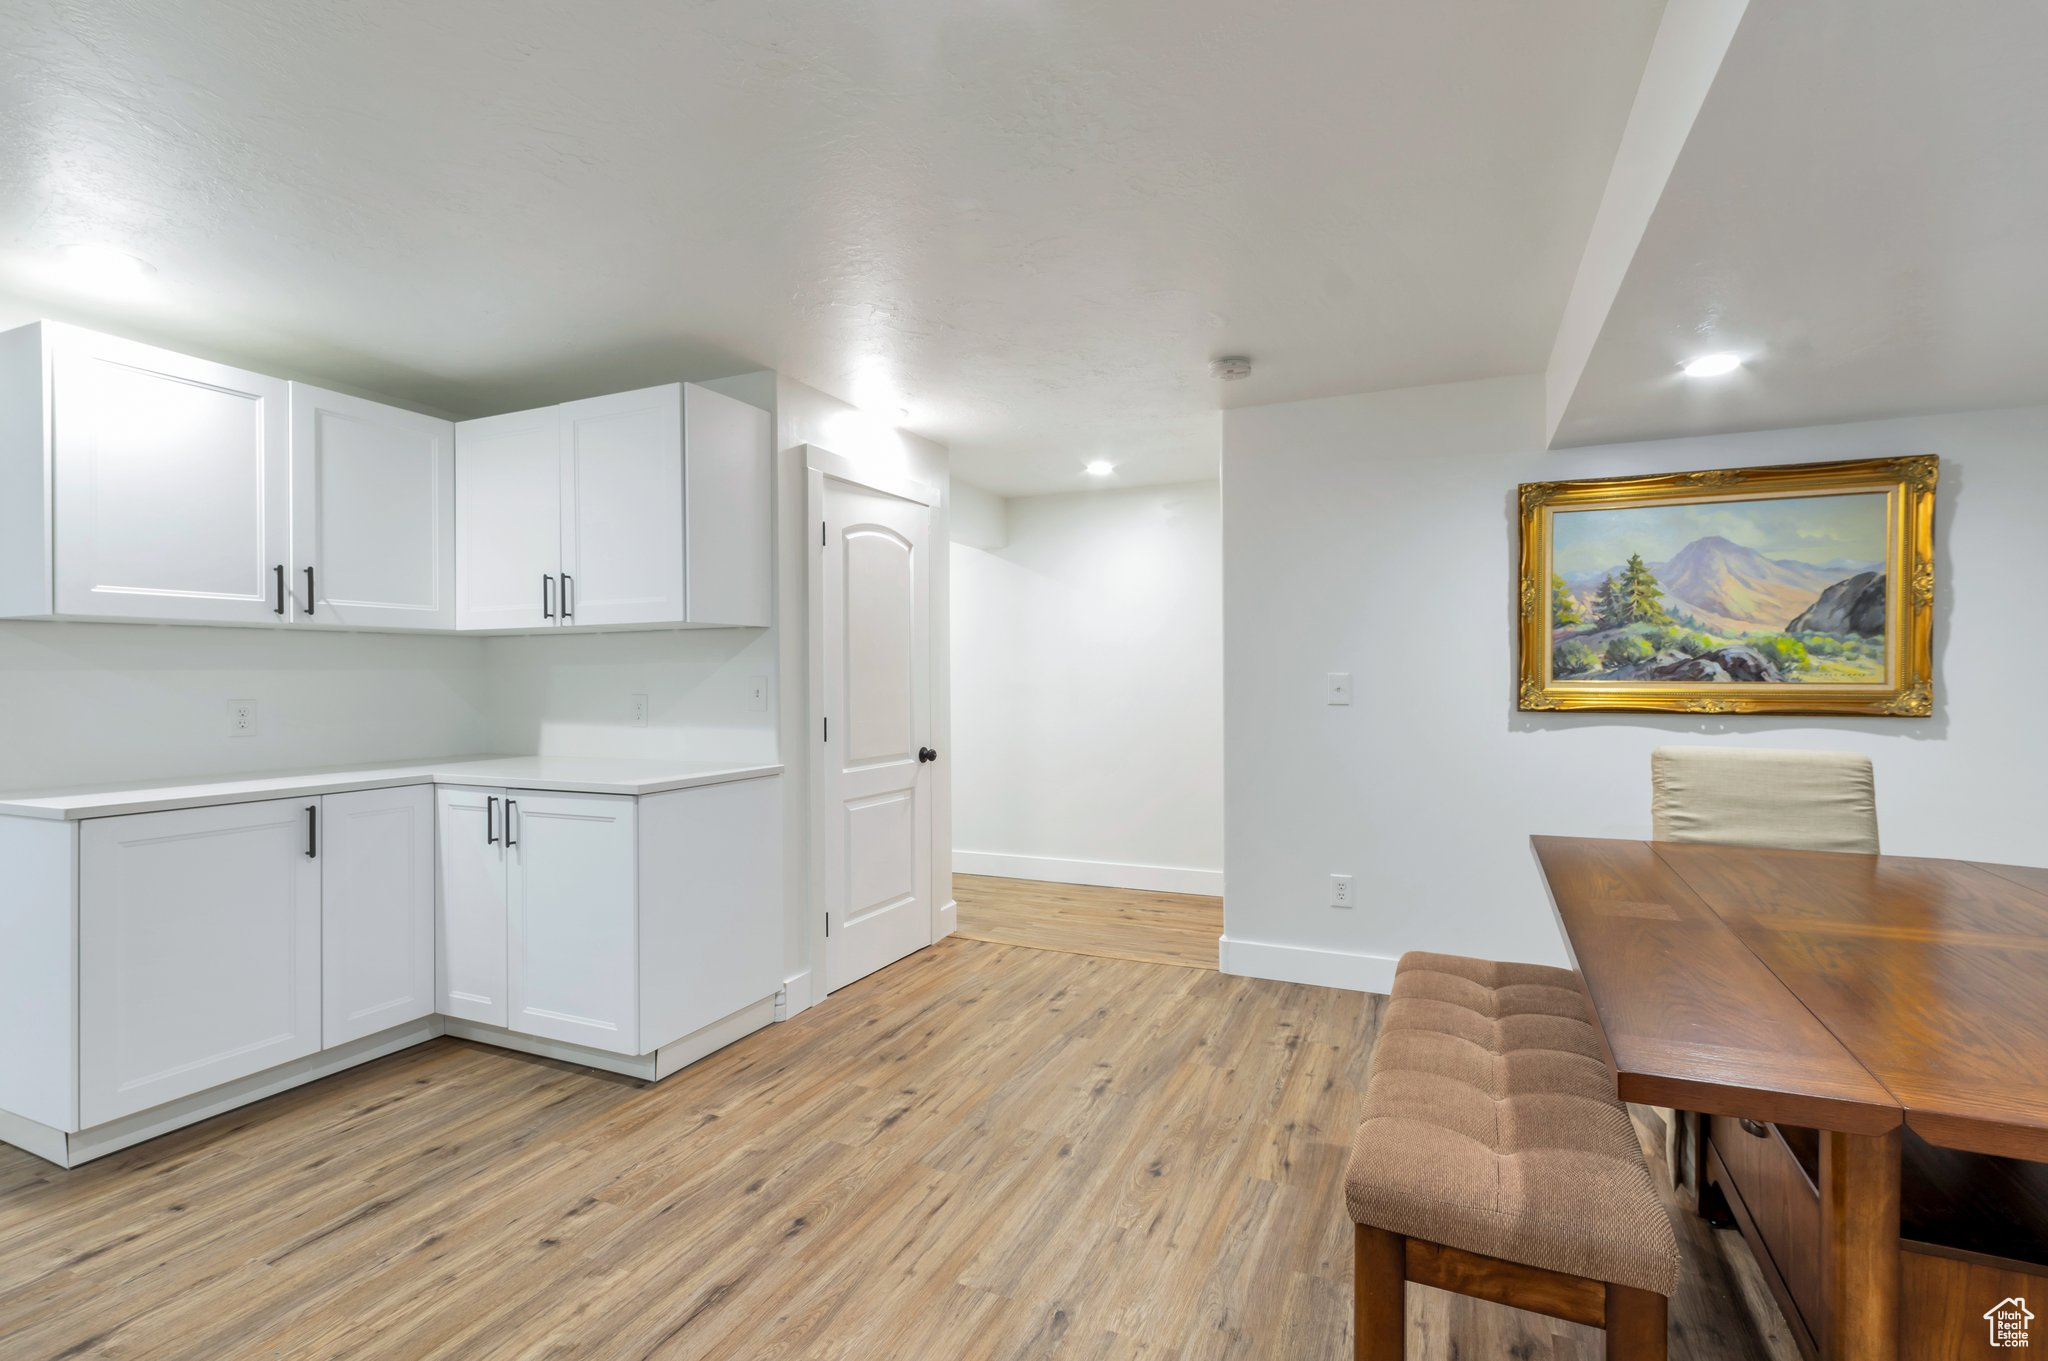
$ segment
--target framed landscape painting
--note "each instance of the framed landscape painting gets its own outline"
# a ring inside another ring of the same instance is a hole
[[[1933,510],[1940,463],[1929,456],[1527,484],[1520,487],[1520,709],[1592,710],[1925,716],[1932,711]]]

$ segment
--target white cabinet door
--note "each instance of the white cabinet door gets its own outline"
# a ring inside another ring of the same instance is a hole
[[[462,422],[456,426],[457,584],[457,627],[464,629],[514,629],[543,627],[559,622],[562,561],[562,428],[558,407]]]
[[[503,1027],[507,1022],[506,888],[507,864],[504,836],[507,799],[503,791],[442,786],[435,791],[439,881],[438,933],[436,942],[438,1010],[445,1015]]]
[[[80,1117],[86,1129],[318,1052],[321,1020],[320,869],[310,837],[319,799],[269,801],[92,820],[83,825],[80,844],[79,973]]]
[[[772,624],[771,534],[774,472],[769,413],[746,403],[694,385],[686,385],[684,398],[687,531],[687,621],[694,624],[763,627]]]
[[[56,611],[66,615],[251,624],[286,623],[285,577],[289,562],[290,477],[286,382],[67,327],[55,327],[51,350],[54,411]]]
[[[682,622],[684,618],[682,389],[676,384],[563,404],[562,417],[564,622],[588,627]]]
[[[512,790],[509,811],[509,1029],[628,1055],[639,1055],[636,988],[637,916],[635,799],[629,797],[543,793]]]
[[[289,583],[301,619],[312,624],[385,629],[451,629],[455,623],[454,426],[449,422],[296,383],[290,385],[294,564]]]
[[[775,994],[782,985],[784,922],[782,874],[782,783],[780,777],[765,777],[656,794],[640,799],[640,932],[639,936],[640,1042],[649,1053]]]
[[[436,1012],[435,938],[434,803],[431,785],[331,794],[322,800],[319,852],[322,864],[322,909],[323,1047],[331,1048]]]

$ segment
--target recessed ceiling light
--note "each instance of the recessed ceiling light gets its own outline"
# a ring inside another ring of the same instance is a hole
[[[1697,357],[1682,366],[1682,371],[1687,377],[1708,378],[1723,376],[1742,366],[1741,356],[1728,352],[1718,352]]]
[[[78,243],[59,247],[55,253],[59,272],[64,279],[75,286],[97,292],[118,292],[133,289],[154,272],[153,267],[136,256],[104,243]]]
[[[1113,473],[1114,465],[1108,461],[1096,460],[1088,463],[1085,467],[1085,472],[1092,476],[1105,477]]]

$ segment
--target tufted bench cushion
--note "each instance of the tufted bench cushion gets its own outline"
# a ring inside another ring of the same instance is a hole
[[[1679,1272],[1679,1249],[1572,972],[1560,969],[1414,952],[1402,958],[1369,1070],[1364,1116],[1355,1139],[1345,1185],[1353,1221],[1410,1238],[1580,1277],[1671,1295]]]

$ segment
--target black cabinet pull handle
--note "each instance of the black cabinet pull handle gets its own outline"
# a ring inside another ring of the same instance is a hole
[[[573,578],[565,572],[562,576],[562,617],[565,622],[573,618],[574,612]]]
[[[318,838],[317,827],[318,805],[308,805],[305,810],[307,815],[307,848],[305,853],[308,858],[318,858]]]
[[[918,759],[920,764],[932,762],[938,759],[937,751],[929,747],[921,747],[918,753]]]
[[[273,612],[280,616],[285,614],[285,566],[280,564],[275,567],[275,589],[276,601]]]
[[[543,619],[554,619],[553,590],[553,577],[551,573],[543,576]]]
[[[515,847],[518,843],[514,833],[515,824],[514,820],[517,807],[516,801],[508,799],[506,801],[506,808],[504,829],[505,835],[505,843],[508,848]]]
[[[306,580],[306,615],[311,618],[315,612],[315,568],[310,565],[303,569]]]
[[[1739,1118],[1738,1123],[1742,1130],[1756,1138],[1767,1138],[1769,1133],[1766,1126],[1754,1120],[1746,1118]]]
[[[487,845],[493,845],[497,843],[496,819],[498,799],[494,797],[487,797],[486,821],[487,833]]]

